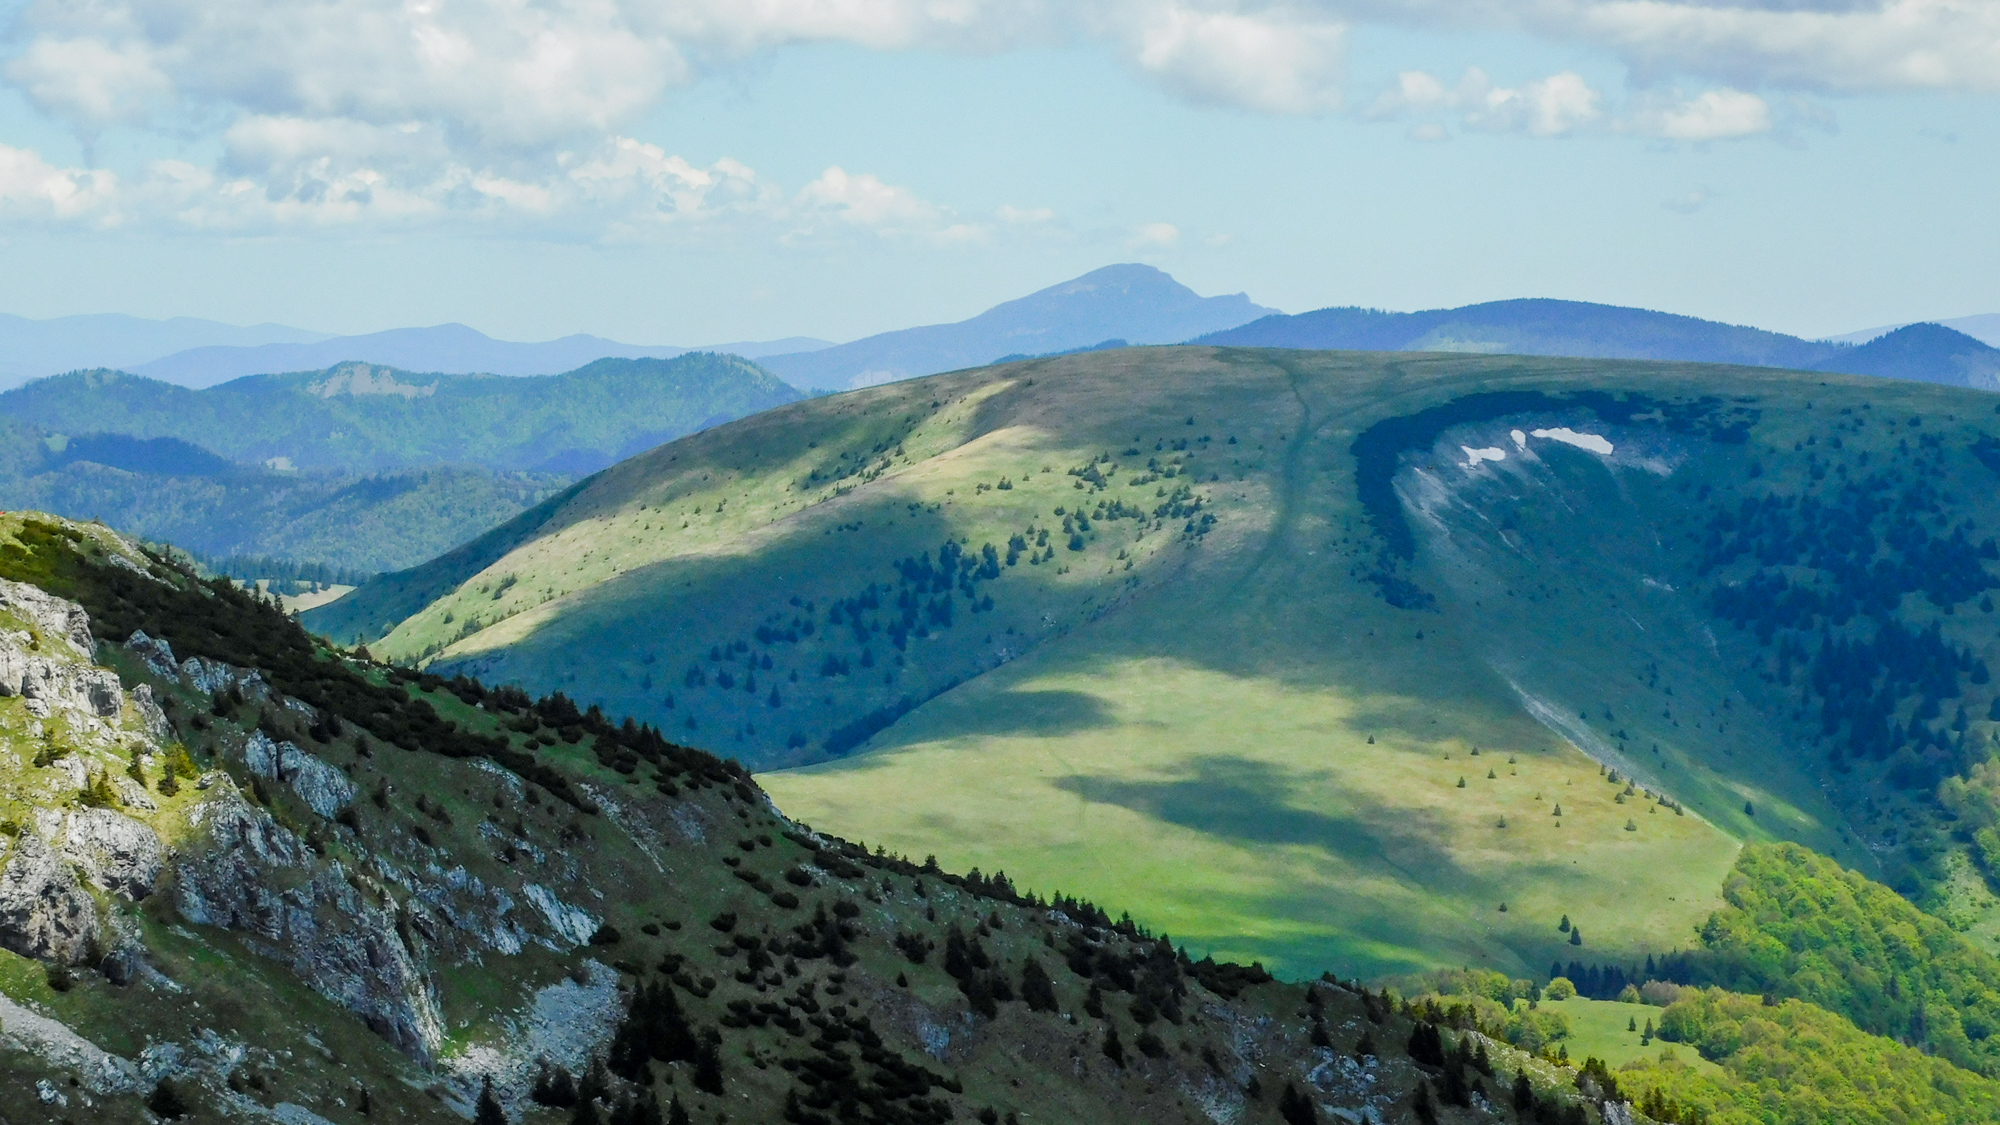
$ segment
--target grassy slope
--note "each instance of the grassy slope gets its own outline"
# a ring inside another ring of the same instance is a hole
[[[547,514],[384,587],[415,610],[380,644],[383,651],[603,701],[766,769],[773,794],[804,819],[877,843],[1121,902],[1187,939],[1308,972],[1330,965],[1371,973],[1469,962],[1521,973],[1576,954],[1552,928],[1565,911],[1585,927],[1588,956],[1627,959],[1679,945],[1711,909],[1740,839],[1792,838],[1877,876],[1929,794],[1827,775],[1797,689],[1770,678],[1768,649],[1711,616],[1699,558],[1705,521],[1740,498],[1801,487],[1843,434],[1842,464],[1898,468],[1944,488],[1954,518],[1995,527],[1990,471],[1965,451],[1993,428],[1989,399],[1963,390],[1693,364],[1163,348],[1094,353],[941,376],[786,407],[659,449],[606,471]],[[1635,391],[1752,427],[1747,444],[1719,442],[1644,420],[1614,428],[1570,407],[1537,411],[1527,425],[1607,430],[1621,451],[1611,460],[1539,438],[1534,455],[1469,473],[1459,445],[1510,447],[1509,419],[1469,423],[1414,451],[1396,483],[1417,550],[1402,572],[1437,598],[1426,611],[1392,609],[1370,581],[1383,547],[1358,497],[1352,443],[1368,427],[1477,393]],[[904,587],[892,564],[954,538],[969,552],[1046,529],[1054,558],[1027,555],[973,592],[994,606],[894,648],[883,631],[859,641],[828,603],[880,591],[879,625]],[[1097,519],[1070,552],[1061,513],[1121,501],[1152,512],[1188,485],[1199,512],[1151,521]],[[1938,617],[1915,598],[1906,617],[1940,620],[1951,643],[1999,661],[1989,617]],[[812,765],[860,717],[895,718],[904,702],[922,704],[848,760]],[[1639,790],[1619,805],[1599,762],[1685,804],[1687,817],[1656,811]],[[366,588],[325,611],[362,621],[381,595]],[[1939,452],[1896,425],[1920,411]],[[1483,775],[1513,754],[1525,781]],[[1990,685],[1965,694],[1974,717],[1986,714]],[[1545,808],[1579,793],[1559,831]]]
[[[1302,988],[1254,983],[1230,1000],[1189,981],[1185,1022],[1154,1021],[1164,1053],[1144,1058],[1129,996],[1107,986],[1103,1018],[1083,1012],[1088,983],[1064,965],[1078,924],[1044,908],[977,896],[955,878],[882,863],[832,840],[837,856],[809,849],[755,789],[697,771],[621,774],[545,727],[539,756],[607,810],[586,816],[544,794],[539,801],[510,797],[519,781],[474,759],[452,759],[363,736],[352,714],[346,732],[305,743],[368,792],[387,782],[387,800],[357,799],[349,825],[321,821],[278,786],[268,786],[265,808],[354,871],[382,870],[371,857],[443,878],[446,869],[520,896],[525,881],[541,880],[623,932],[612,944],[550,950],[532,944],[516,955],[454,945],[457,935],[439,919],[418,944],[432,960],[446,1030],[437,1070],[394,1053],[348,1014],[301,985],[266,942],[177,919],[167,893],[108,905],[144,934],[149,960],[176,983],[114,987],[86,969],[66,992],[50,989],[43,965],[0,952],[0,994],[62,1021],[107,1050],[131,1055],[149,1043],[191,1044],[209,1029],[243,1050],[231,1095],[215,1076],[182,1080],[199,1115],[291,1102],[338,1123],[462,1120],[478,1074],[510,1061],[531,1066],[522,1038],[538,993],[577,975],[617,971],[621,987],[666,979],[653,967],[675,954],[701,990],[682,984],[679,1003],[698,1032],[721,1025],[724,1095],[694,1090],[688,1063],[653,1064],[650,1086],[683,1099],[698,1122],[778,1120],[787,1093],[812,1093],[797,1065],[841,1048],[825,1019],[867,1019],[896,1056],[962,1083],[962,1091],[931,1087],[956,1120],[973,1120],[986,1107],[1027,1120],[1207,1121],[1204,1105],[1252,1125],[1276,1122],[1275,1094],[1331,1058],[1313,1047]],[[1379,1044],[1380,1061],[1363,1069],[1336,1061],[1317,1087],[1322,1103],[1390,1122],[1410,1121],[1409,1093],[1422,1075],[1402,1055],[1412,1022],[1401,1014],[1365,1016],[1358,995],[1321,987],[1327,1030],[1338,1052],[1350,1055],[1366,1030]],[[144,682],[172,702],[177,728],[218,785],[250,787],[238,758],[220,750],[252,726],[296,723],[282,704],[229,706],[157,677],[110,644],[100,650],[129,686]],[[1030,956],[1050,970],[1062,1016],[1003,1001],[993,1019],[973,1016],[944,966],[948,931],[978,935],[997,970],[1017,981]],[[706,920],[732,913],[735,935],[782,941],[792,927],[841,902],[856,907],[847,966],[804,954],[767,965],[756,977]],[[11,1120],[150,1121],[130,1094],[61,1110],[21,1098],[5,1102]],[[530,750],[529,736],[450,692],[411,684],[408,690],[446,719]],[[729,1006],[771,1002],[809,985],[819,991],[813,1026],[728,1025]],[[10,816],[49,803],[49,774],[8,753],[0,767],[0,796]],[[62,1066],[0,1050],[0,1082],[18,1092],[44,1076],[79,1099]],[[148,819],[171,838],[203,792],[188,784]],[[80,525],[84,553],[146,561],[106,531]],[[891,937],[909,934],[934,943],[922,965],[892,948]],[[18,699],[0,708],[0,743],[19,744]],[[520,1103],[515,1120],[552,1125],[570,1114]],[[548,852],[551,864],[495,850],[502,836]],[[1113,1066],[1100,1048],[1112,1024],[1126,1044],[1126,1062]],[[1114,951],[1151,946],[1102,929],[1089,931]],[[755,872],[800,901],[752,888],[734,873]],[[0,544],[22,536],[21,518],[0,517]],[[445,812],[426,815],[413,806],[418,794]],[[372,1113],[358,1112],[358,1088],[371,1091]],[[385,884],[377,892],[398,900],[411,890]],[[385,669],[356,666],[379,686]],[[1562,1086],[1569,1076],[1542,1068],[1544,1079]],[[1447,1125],[1474,1119],[1447,1109]],[[1254,1077],[1262,1099],[1242,1093]]]

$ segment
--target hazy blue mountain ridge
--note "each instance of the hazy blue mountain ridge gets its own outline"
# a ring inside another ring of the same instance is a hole
[[[1244,293],[1203,298],[1153,266],[1125,264],[1104,267],[1072,280],[996,306],[968,320],[883,333],[809,353],[769,356],[761,364],[797,387],[844,389],[988,364],[1005,355],[1043,355],[1088,347],[1116,338],[1135,344],[1177,343],[1190,337],[1231,327],[1273,312],[1250,301]]]
[[[48,319],[32,319],[0,314],[0,387],[68,370],[100,366],[128,368],[186,349],[213,346],[257,346],[273,344],[304,344],[326,338],[326,334],[274,323],[242,327],[189,317],[155,320],[119,314],[74,315]]]
[[[1650,310],[1550,299],[1516,299],[1455,308],[1403,313],[1347,307],[1268,317],[1189,341],[1209,345],[1381,351],[1435,351],[1719,363],[1863,374],[2000,390],[2000,352],[1968,334],[1937,324],[1907,325],[1859,346],[1799,337]]]
[[[1805,369],[1839,354],[1840,347],[1776,333],[1643,309],[1548,299],[1516,299],[1455,308],[1404,313],[1356,308],[1330,308],[1290,316],[1276,315],[1195,339],[1192,344],[1390,351],[1443,351],[1728,363]]]
[[[204,388],[250,375],[323,369],[347,362],[364,362],[415,371],[512,376],[552,375],[567,372],[601,358],[669,359],[695,351],[723,352],[752,358],[774,352],[797,352],[827,345],[811,337],[790,337],[779,341],[730,343],[694,348],[671,345],[633,345],[582,333],[542,342],[514,342],[495,339],[467,326],[455,323],[435,326],[400,328],[370,334],[248,346],[207,346],[177,352],[135,366],[119,364],[135,373],[188,387]]]
[[[1924,323],[1903,326],[1860,346],[1843,350],[1832,358],[1815,365],[1815,369],[2000,390],[2000,351],[1969,335],[1938,324]]]
[[[69,373],[0,394],[0,413],[59,433],[106,432],[190,442],[239,463],[311,470],[378,472],[441,464],[580,475],[696,430],[801,398],[802,394],[746,359],[709,353],[691,353],[670,359],[602,359],[557,376],[423,374],[360,363],[345,363],[319,371],[250,376],[199,391],[128,373],[101,370]]]

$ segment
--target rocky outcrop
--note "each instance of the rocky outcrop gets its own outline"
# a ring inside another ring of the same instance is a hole
[[[23,830],[6,850],[4,866],[0,866],[0,946],[27,957],[67,964],[83,960],[95,948],[100,924],[96,903],[82,885],[69,861],[33,830]]]
[[[164,712],[157,702],[150,685],[140,684],[131,693],[132,702],[147,736],[157,743],[164,744],[172,738],[173,732]]]
[[[115,718],[122,708],[123,693],[116,675],[109,670],[80,664],[71,659],[51,659],[26,648],[34,640],[19,631],[0,637],[0,696],[19,696],[43,706],[31,709],[45,716],[49,709],[74,710],[100,718]]]
[[[305,804],[322,817],[331,818],[357,795],[357,787],[339,769],[288,741],[275,742],[259,729],[251,733],[245,748],[246,765],[254,774],[288,784]]]
[[[95,656],[95,644],[90,632],[88,616],[79,604],[53,596],[34,586],[8,580],[0,580],[0,610],[9,611],[26,621],[43,634],[66,643],[78,657],[89,659]]]
[[[310,987],[350,1010],[392,1045],[427,1061],[444,1036],[441,1015],[402,933],[393,901],[381,902],[359,889],[339,862],[320,864],[297,836],[245,802],[233,788],[218,782],[214,793],[190,816],[200,834],[174,858],[174,905],[191,922],[246,932],[268,941]]]
[[[88,880],[103,889],[136,900],[152,894],[165,860],[165,846],[157,832],[138,821],[107,809],[86,809],[67,815],[61,840],[62,855],[81,869]]]

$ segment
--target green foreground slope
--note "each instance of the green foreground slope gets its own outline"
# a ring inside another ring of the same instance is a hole
[[[316,643],[274,608],[225,583],[203,583],[105,529],[31,514],[0,517],[0,666],[23,679],[0,702],[0,1107],[8,1122],[463,1122],[488,1095],[509,1121],[876,1122],[1018,1121],[1293,1122],[1301,1112],[1389,1122],[1494,1120],[1430,1086],[1466,1068],[1408,1056],[1415,1016],[1350,984],[1283,985],[1256,968],[1199,961],[1086,903],[1028,898],[1002,880],[944,873],[801,830],[776,811],[740,767],[572,704],[358,661]],[[1554,1125],[1590,1120],[1566,1072],[1497,1047],[1494,1062],[1530,1074],[1540,1118]]]
[[[1121,903],[1198,947],[1263,957],[1292,972],[1384,972],[1469,963],[1520,975],[1577,955],[1630,961],[1679,946],[1715,906],[1740,840],[1796,839],[1922,899],[1985,892],[1936,790],[1985,759],[1993,719],[1991,586],[1995,419],[1989,398],[1966,390],[1693,364],[1167,348],[1094,353],[940,376],[779,408],[618,464],[537,516],[314,614],[314,626],[394,656],[604,702],[753,764],[787,810],[843,834]],[[1583,931],[1581,951],[1555,923],[1567,913]]]

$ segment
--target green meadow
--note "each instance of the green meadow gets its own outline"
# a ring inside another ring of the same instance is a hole
[[[1826,729],[1805,671],[1819,634],[1775,632],[1718,611],[1717,591],[1804,573],[1759,562],[1776,548],[1717,555],[1740,510],[1830,512],[1842,486],[1930,490],[1922,534],[1963,553],[2000,520],[1982,450],[1997,422],[1983,396],[1961,389],[1698,364],[1145,347],[1005,365],[793,403],[626,460],[488,536],[307,615],[311,625],[390,657],[570,695],[752,765],[786,814],[849,838],[1098,900],[1199,949],[1263,961],[1291,975],[1388,973],[1459,964],[1538,974],[1552,958],[1632,962],[1688,943],[1743,841],[1794,839],[1923,900],[1964,882],[1940,866],[1962,850],[1925,789],[1951,750],[1990,736],[1991,683],[1957,671],[1951,699],[1885,694],[1897,736],[1927,722],[1926,739],[1889,757]],[[2000,657],[1976,588],[1894,610],[1961,666]],[[1565,912],[1584,930],[1580,949],[1553,925]]]

